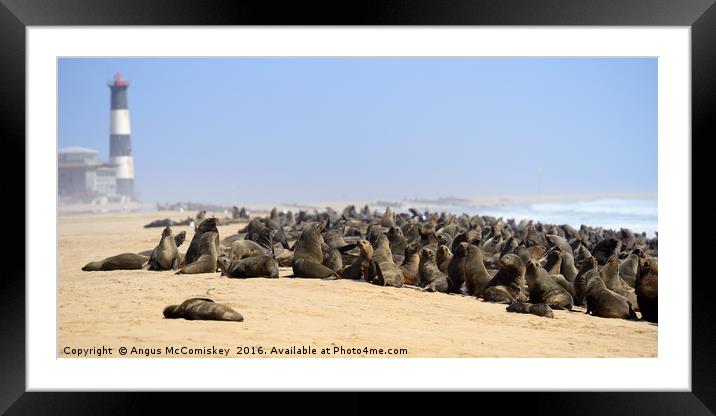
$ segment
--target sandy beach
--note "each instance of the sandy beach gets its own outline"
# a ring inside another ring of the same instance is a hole
[[[286,357],[307,356],[279,351],[295,347],[314,347],[319,352],[309,357],[381,356],[385,357],[657,357],[657,326],[649,323],[587,316],[580,307],[572,311],[554,311],[555,319],[505,312],[505,305],[486,303],[471,297],[422,292],[406,288],[379,287],[360,281],[330,281],[290,278],[291,268],[282,268],[280,279],[231,279],[219,277],[219,273],[177,276],[172,272],[129,271],[83,272],[80,268],[88,262],[125,252],[137,252],[153,248],[159,240],[161,228],[143,228],[144,224],[159,218],[183,219],[195,213],[156,212],[66,216],[58,217],[58,357],[75,357],[72,352],[99,347],[112,348],[113,353],[101,356],[122,357],[117,352],[121,346],[131,351],[125,357],[146,357],[148,348],[150,357]],[[244,316],[244,322],[218,322],[163,319],[162,308],[192,297],[207,297],[235,308]],[[365,349],[406,349],[407,353],[371,356]],[[185,252],[194,230],[189,226],[177,226],[174,232],[187,231],[187,242],[179,249]],[[237,231],[242,225],[219,226],[221,238]],[[362,350],[349,354],[332,354],[335,346]],[[180,347],[201,348],[204,353],[188,355],[181,353]],[[229,352],[221,356],[213,351],[222,347]],[[132,347],[145,349],[131,354]],[[331,355],[319,354],[326,347]],[[175,353],[167,353],[167,347],[174,347]],[[99,356],[91,352],[85,356]]]

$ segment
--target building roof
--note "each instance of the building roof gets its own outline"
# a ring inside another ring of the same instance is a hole
[[[80,147],[65,147],[67,148],[62,148],[58,150],[58,153],[86,153],[97,154],[100,152],[97,150]]]

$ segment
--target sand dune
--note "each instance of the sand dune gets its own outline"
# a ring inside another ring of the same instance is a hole
[[[207,348],[193,356],[220,356],[212,348],[227,348],[229,357],[256,357],[305,356],[277,351],[294,347],[313,347],[317,349],[316,357],[379,356],[364,353],[321,355],[321,349],[346,348],[407,349],[407,354],[382,356],[389,357],[655,357],[657,353],[657,326],[649,323],[586,316],[581,308],[573,312],[555,311],[555,319],[505,312],[505,305],[491,304],[468,297],[375,286],[362,282],[286,278],[292,270],[283,268],[279,279],[230,279],[211,274],[177,276],[172,272],[127,271],[83,272],[79,269],[88,262],[124,252],[136,252],[152,248],[159,239],[161,228],[144,229],[142,225],[158,218],[184,219],[188,213],[153,212],[84,216],[63,216],[58,219],[59,254],[59,300],[58,357],[73,357],[64,348],[86,349],[104,346],[114,348],[110,357],[122,357],[117,352],[119,347],[151,349],[150,357],[189,356],[181,353],[167,354],[167,347]],[[207,297],[235,308],[246,318],[242,323],[176,320],[163,319],[162,311],[166,305],[179,303],[189,297]],[[187,230],[187,243],[179,249],[184,252],[194,231],[189,227],[175,227],[175,232]],[[250,347],[242,351],[255,352],[262,346],[263,355],[238,355],[237,347]],[[219,226],[222,237],[235,232],[240,226]],[[146,357],[143,351],[125,357]],[[278,354],[269,354],[274,346]]]

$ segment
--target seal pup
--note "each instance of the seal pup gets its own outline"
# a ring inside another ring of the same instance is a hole
[[[447,293],[459,293],[462,286],[465,282],[465,261],[467,254],[468,243],[462,242],[457,247],[452,257],[449,261],[447,268],[448,288]]]
[[[543,303],[537,304],[528,303],[524,302],[514,301],[505,309],[509,312],[522,313],[526,313],[533,314],[538,316],[550,318],[554,318],[553,312],[549,305]]]
[[[388,239],[385,234],[379,234],[372,257],[372,260],[375,265],[377,277],[376,279],[372,279],[371,283],[386,286],[401,287],[403,284],[403,272],[398,265],[394,263]]]
[[[490,302],[507,303],[515,300],[520,301],[527,301],[527,297],[523,288],[525,284],[525,266],[520,257],[514,254],[509,254],[504,256],[500,260],[500,268],[488,283],[483,294],[483,299]]]
[[[643,319],[650,322],[658,323],[658,263],[657,259],[641,259],[639,262],[639,268],[635,282],[637,302]]]
[[[419,270],[420,258],[419,254],[420,250],[420,245],[417,240],[406,245],[404,252],[404,260],[401,266],[401,270],[403,271],[403,282],[407,285],[418,285],[419,279]]]
[[[424,288],[429,291],[436,291],[444,293],[447,293],[448,285],[447,276],[440,271],[435,261],[436,255],[430,248],[423,248],[420,252],[419,275],[419,286]]]
[[[186,300],[179,305],[170,305],[166,307],[163,312],[164,318],[171,319],[183,318],[187,320],[205,320],[234,321],[239,322],[243,321],[243,316],[228,306],[215,303],[213,300],[205,298],[191,298]]]
[[[466,250],[467,252],[465,260],[465,279],[467,294],[478,298],[482,296],[485,289],[492,278],[485,267],[484,260],[484,255],[481,247],[474,244],[468,244]]]
[[[171,228],[167,226],[163,231],[159,242],[152,252],[148,261],[148,270],[176,270],[179,266],[180,259],[176,242],[175,237],[172,232]]]
[[[230,278],[242,278],[259,277],[278,278],[279,274],[278,263],[276,259],[271,256],[264,255],[248,257],[238,260],[232,260],[226,257],[222,257],[217,260],[222,276],[226,276]]]
[[[323,248],[324,242],[321,233],[325,224],[321,222],[309,224],[303,229],[299,238],[294,245],[294,253],[292,265],[293,271],[295,277],[310,278],[339,278],[338,274],[333,270],[323,264],[324,257],[323,252]]]
[[[91,262],[82,267],[82,271],[101,271],[124,270],[134,270],[143,269],[147,264],[149,257],[140,254],[132,253],[123,253],[118,255],[112,256],[99,261]]]
[[[573,299],[566,289],[553,280],[545,269],[540,266],[538,262],[531,260],[526,265],[525,276],[529,290],[529,301],[532,303],[544,303],[555,309],[564,309],[571,310],[573,306]]]
[[[608,289],[599,275],[598,271],[593,269],[584,274],[587,283],[585,300],[587,304],[587,314],[608,318],[638,319],[636,314],[626,298]]]
[[[447,274],[447,268],[450,261],[453,256],[453,254],[447,245],[439,245],[436,251],[436,263],[438,266],[439,270],[445,274]]]
[[[194,262],[200,257],[200,249],[202,237],[204,233],[213,232],[215,239],[215,249],[218,249],[220,243],[218,230],[216,224],[216,218],[212,217],[204,219],[198,226],[195,233],[191,241],[188,249],[185,255],[185,264],[189,264]]]
[[[218,256],[217,252],[216,243],[218,237],[217,233],[209,231],[203,233],[201,238],[198,252],[198,256],[194,262],[186,263],[176,274],[188,274],[213,273],[217,271],[217,260]]]

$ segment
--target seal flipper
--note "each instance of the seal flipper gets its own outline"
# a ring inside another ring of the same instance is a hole
[[[351,250],[356,247],[357,247],[357,243],[351,243],[337,248],[337,250],[343,253],[347,251]]]
[[[383,286],[385,285],[385,281],[383,275],[380,265],[376,261],[371,262],[373,263],[375,267],[376,277],[371,283],[377,284]]]

